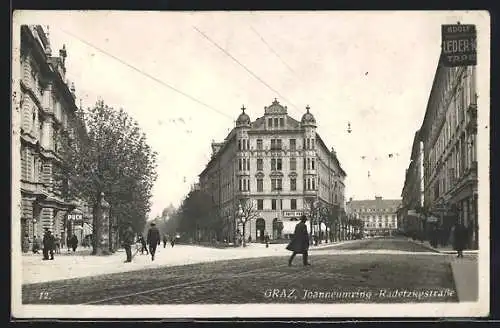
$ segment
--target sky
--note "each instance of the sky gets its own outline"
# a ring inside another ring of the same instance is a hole
[[[158,215],[170,204],[178,206],[209,160],[212,140],[222,141],[233,126],[243,104],[252,120],[260,117],[275,98],[288,108],[288,114],[299,121],[308,104],[318,123],[318,132],[329,148],[333,147],[346,174],[346,199],[373,199],[376,195],[388,199],[400,199],[414,135],[422,123],[440,52],[441,24],[468,23],[463,13],[449,12],[171,12],[44,11],[25,12],[17,16],[22,24],[48,24],[53,56],[64,44],[67,50],[67,78],[75,84],[77,97],[85,107],[92,106],[99,98],[114,108],[122,108],[139,123],[153,149],[158,153],[158,178],[153,189],[151,217]],[[352,129],[351,134],[346,132],[349,122]]]

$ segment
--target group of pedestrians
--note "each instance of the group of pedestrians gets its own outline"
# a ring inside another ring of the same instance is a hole
[[[169,238],[165,235],[161,238],[160,232],[153,221],[148,230],[146,239],[140,234],[137,240],[140,244],[141,254],[144,254],[145,251],[147,255],[151,255],[151,260],[154,261],[157,248],[163,240],[163,247],[165,248]],[[122,243],[124,248],[126,252],[126,258],[125,263],[130,263],[135,255],[139,252],[139,248],[135,254],[132,254],[132,246],[136,243],[135,239],[135,235],[131,226],[129,225],[125,231],[123,235],[123,239]],[[171,247],[174,247],[177,238],[172,238],[171,243]]]
[[[54,236],[51,231],[46,227],[41,243],[39,237],[34,237],[32,250],[34,254],[39,254],[40,246],[42,246],[43,260],[54,260],[54,254],[60,254],[60,250],[61,246],[60,238]],[[78,246],[78,238],[74,234],[67,238],[68,253],[72,249],[74,253]]]

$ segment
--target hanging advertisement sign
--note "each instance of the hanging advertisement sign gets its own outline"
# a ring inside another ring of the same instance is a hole
[[[476,36],[476,27],[472,24],[465,25],[459,24],[453,25],[442,25],[442,51],[441,64],[446,67],[469,66],[476,66],[476,49],[477,45]]]

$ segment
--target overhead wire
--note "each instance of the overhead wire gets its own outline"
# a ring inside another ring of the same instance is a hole
[[[171,85],[148,73],[127,62],[115,55],[89,42],[73,33],[61,28],[57,28],[64,33],[71,36],[76,39],[90,47],[114,59],[122,64],[146,77],[175,92],[182,95],[187,98],[199,104],[216,112],[221,115],[226,117],[232,120],[235,120],[231,116],[212,106],[202,101]]]
[[[260,77],[245,65],[242,63],[228,51],[212,39],[205,33],[199,29],[195,26],[192,28],[202,36],[236,63],[251,75],[265,86],[274,93],[291,105],[297,110],[299,110],[297,106],[289,100],[278,91],[272,87]]]

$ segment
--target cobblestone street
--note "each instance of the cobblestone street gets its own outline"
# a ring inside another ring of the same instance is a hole
[[[120,273],[34,284],[23,285],[23,304],[152,304],[241,303],[326,303],[371,302],[385,303],[398,302],[458,302],[451,265],[454,260],[453,256],[415,250],[415,245],[404,241],[392,240],[369,240],[341,245],[345,252],[363,247],[393,250],[411,249],[414,253],[390,254],[340,254],[337,249],[329,255],[327,249],[311,251],[311,267],[302,267],[300,256],[296,258],[292,267],[287,266],[287,257],[283,256],[229,260],[180,266],[163,267]]]

